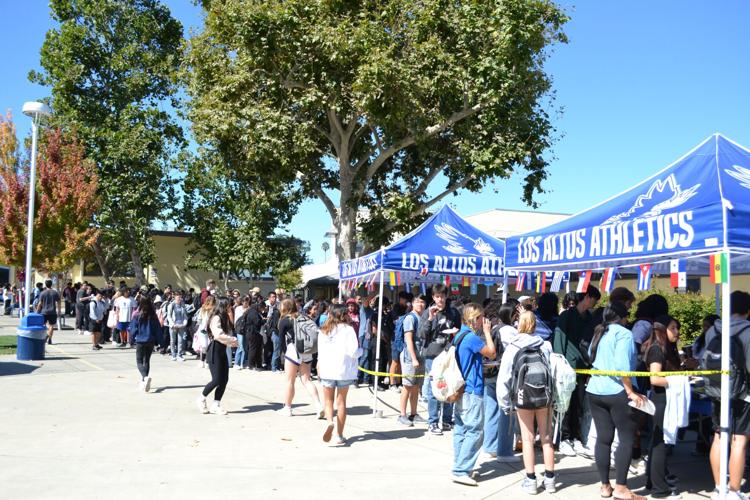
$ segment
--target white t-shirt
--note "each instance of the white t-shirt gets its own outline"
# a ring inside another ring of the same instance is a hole
[[[118,322],[125,322],[129,323],[131,321],[133,312],[136,307],[136,303],[135,300],[129,297],[118,297],[114,302],[114,306],[117,310],[117,314]]]

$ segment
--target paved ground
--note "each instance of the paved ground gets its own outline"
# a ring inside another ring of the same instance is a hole
[[[44,362],[17,362],[14,356],[0,357],[0,390],[5,397],[0,412],[0,498],[16,499],[111,498],[143,499],[164,498],[350,498],[364,499],[407,498],[520,498],[521,467],[487,462],[479,464],[480,484],[476,489],[452,484],[449,475],[452,459],[451,434],[440,437],[426,435],[424,426],[406,429],[395,423],[397,394],[382,393],[384,415],[383,419],[371,417],[372,392],[365,388],[350,390],[346,447],[329,446],[321,442],[322,422],[315,419],[309,396],[299,385],[294,418],[284,418],[275,414],[282,389],[282,376],[264,372],[232,371],[224,404],[231,413],[225,417],[199,414],[194,401],[201,387],[211,378],[192,360],[179,365],[157,354],[152,363],[152,393],[138,392],[134,350],[112,348],[93,353],[84,338],[67,331],[59,333]],[[563,499],[599,498],[595,471],[590,461],[576,457],[558,461],[559,492],[552,497]],[[670,467],[680,476],[685,498],[707,498],[710,473],[707,460],[690,457],[691,441],[677,446]],[[0,316],[0,335],[14,334],[16,321]],[[643,488],[644,477],[632,479],[632,488]]]

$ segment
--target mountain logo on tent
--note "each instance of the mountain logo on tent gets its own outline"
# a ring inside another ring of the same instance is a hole
[[[676,180],[674,174],[670,174],[664,180],[656,179],[645,194],[639,195],[631,208],[604,221],[603,225],[607,225],[615,223],[625,219],[643,219],[657,216],[666,211],[679,207],[696,195],[701,184],[697,184],[687,189],[683,190]]]
[[[746,189],[750,189],[750,169],[745,168],[738,165],[734,165],[733,168],[735,170],[725,169],[726,173],[734,178],[739,181],[741,186],[745,187]]]
[[[452,226],[443,222],[444,223],[434,225],[436,232],[436,236],[448,243],[442,247],[447,251],[456,254],[461,254],[465,255],[471,253],[465,249],[463,245],[470,243],[472,248],[482,256],[495,256],[494,250],[490,244],[486,242],[480,237],[474,239],[456,229]]]

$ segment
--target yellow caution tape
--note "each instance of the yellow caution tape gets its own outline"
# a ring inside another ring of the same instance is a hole
[[[606,376],[625,377],[643,377],[658,376],[662,377],[679,376],[701,376],[710,375],[729,374],[729,371],[715,370],[678,371],[664,372],[634,371],[610,371],[602,370],[580,369],[576,369],[575,372],[582,375]]]
[[[428,376],[424,374],[406,375],[398,373],[392,373],[371,371],[358,366],[359,370],[367,374],[375,376],[391,377],[408,378],[415,378]]]
[[[607,376],[622,377],[643,377],[658,376],[662,377],[679,376],[699,376],[729,374],[729,371],[715,370],[674,371],[668,372],[630,371],[614,371],[583,369],[575,369],[576,373],[582,375]],[[380,372],[368,370],[358,366],[358,370],[370,375],[386,377],[404,377],[408,378],[425,377],[429,375],[423,374],[409,375],[405,376],[399,373]]]

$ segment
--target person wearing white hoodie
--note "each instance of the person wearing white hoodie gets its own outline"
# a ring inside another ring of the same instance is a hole
[[[554,471],[554,448],[551,437],[551,412],[549,406],[544,408],[530,409],[515,408],[518,419],[522,437],[523,459],[526,476],[521,486],[524,492],[531,494],[538,494],[538,485],[535,472],[535,421],[542,446],[545,469],[543,484],[546,491],[553,494],[556,490],[556,485]],[[530,347],[537,347],[548,360],[552,350],[551,345],[534,334],[536,327],[536,315],[531,311],[525,311],[519,316],[518,334],[508,345],[503,355],[498,376],[497,393],[497,400],[502,411],[506,414],[510,412],[512,403],[511,398],[511,391],[514,375],[513,371],[516,355],[523,349]]]
[[[343,305],[336,305],[332,309],[326,322],[322,325],[318,339],[318,356],[317,369],[319,378],[324,389],[324,405],[327,424],[323,437],[324,442],[330,442],[334,430],[333,411],[334,396],[337,404],[336,422],[338,439],[336,444],[341,445],[346,443],[343,433],[346,419],[346,400],[349,387],[357,382],[357,364],[362,351],[358,343],[357,333],[351,325],[347,308]]]

